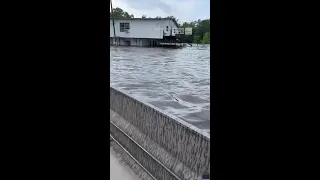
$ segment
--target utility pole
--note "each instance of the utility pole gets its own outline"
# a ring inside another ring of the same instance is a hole
[[[112,17],[113,23],[114,36],[113,43],[114,41],[114,45],[116,45],[116,34],[115,29],[114,16],[113,12],[112,1],[110,0],[111,10]]]

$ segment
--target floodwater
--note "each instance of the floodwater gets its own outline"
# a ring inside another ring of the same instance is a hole
[[[210,46],[195,45],[192,47],[187,47],[180,49],[132,47],[110,47],[110,80],[111,86],[121,90],[142,101],[152,104],[165,112],[173,115],[205,131],[210,132]]]

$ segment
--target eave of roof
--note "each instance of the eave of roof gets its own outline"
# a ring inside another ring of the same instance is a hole
[[[178,28],[179,26],[175,19],[167,18],[113,18],[116,20],[172,20],[175,24]],[[111,17],[110,19],[112,19]]]

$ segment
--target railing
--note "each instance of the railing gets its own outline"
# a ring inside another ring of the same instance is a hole
[[[166,177],[167,180],[180,180],[180,178],[175,175],[172,171],[167,168],[159,161],[128,135],[116,125],[114,123],[110,122],[110,128],[113,135],[110,135],[111,139],[115,141],[136,163],[149,174],[152,178],[156,180],[162,177]],[[119,137],[116,139],[120,139],[121,142],[119,142],[112,136]]]

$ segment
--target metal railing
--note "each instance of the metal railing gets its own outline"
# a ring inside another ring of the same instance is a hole
[[[110,135],[111,139],[121,147],[141,168],[155,180],[182,180],[170,170],[166,167],[152,155],[148,152],[140,145],[122,130],[115,124],[114,123],[110,121],[110,130],[111,134]],[[153,164],[152,166],[149,164]]]

